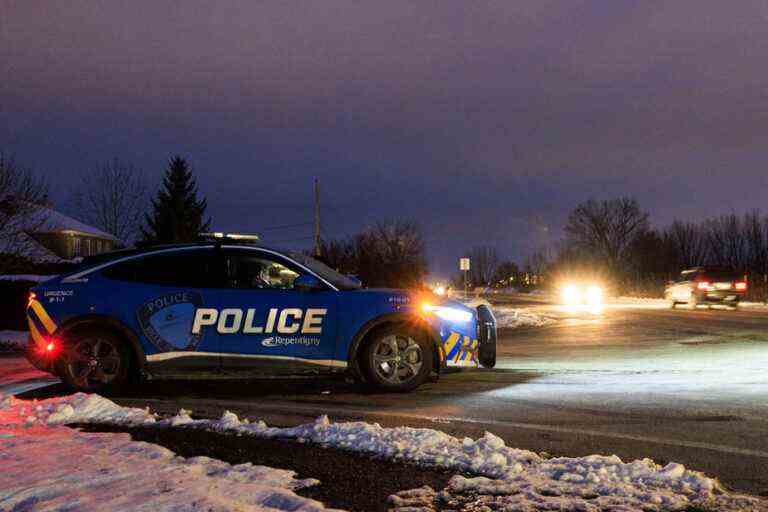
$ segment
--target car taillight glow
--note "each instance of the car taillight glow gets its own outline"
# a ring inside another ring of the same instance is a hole
[[[701,290],[709,290],[710,288],[710,283],[706,281],[702,281],[698,283],[697,288]]]
[[[747,283],[742,281],[743,282],[737,282],[734,284],[734,288],[739,291],[745,291],[747,288]]]

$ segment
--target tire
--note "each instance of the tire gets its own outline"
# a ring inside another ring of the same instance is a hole
[[[131,354],[127,343],[120,337],[111,331],[97,328],[89,328],[74,332],[67,336],[67,342],[59,364],[58,373],[67,387],[73,390],[92,393],[104,393],[114,391],[126,384],[130,375],[131,365]]]
[[[433,367],[434,350],[430,341],[421,333],[406,325],[400,324],[374,331],[362,349],[359,356],[359,365],[366,381],[369,385],[380,391],[393,392],[406,392],[413,391],[427,380]]]

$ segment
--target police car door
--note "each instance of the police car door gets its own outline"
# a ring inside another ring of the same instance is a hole
[[[214,299],[216,311],[210,310],[208,315],[200,315],[199,322],[218,335],[222,366],[224,372],[285,373],[325,372],[339,365],[333,358],[336,351],[337,322],[336,318],[337,300],[336,292],[329,287],[308,291],[294,289],[294,282],[301,274],[309,274],[308,270],[276,253],[260,249],[223,247],[223,260],[226,285]]]

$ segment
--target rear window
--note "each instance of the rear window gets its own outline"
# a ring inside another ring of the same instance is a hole
[[[103,272],[104,276],[110,279],[166,286],[196,288],[202,288],[214,286],[216,273],[211,250],[188,250],[145,256],[118,263],[106,268]]]

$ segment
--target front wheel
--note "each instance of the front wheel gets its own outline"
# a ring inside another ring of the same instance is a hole
[[[73,390],[95,393],[101,393],[117,389],[127,381],[129,373],[130,359],[130,353],[126,344],[119,337],[108,331],[97,329],[87,329],[73,334],[62,355],[61,364],[59,374],[66,385]]]
[[[431,345],[424,336],[407,326],[403,325],[384,329],[374,334],[361,352],[360,365],[366,380],[369,384],[382,391],[401,392],[412,391],[425,382],[428,378],[433,366],[433,351]]]

